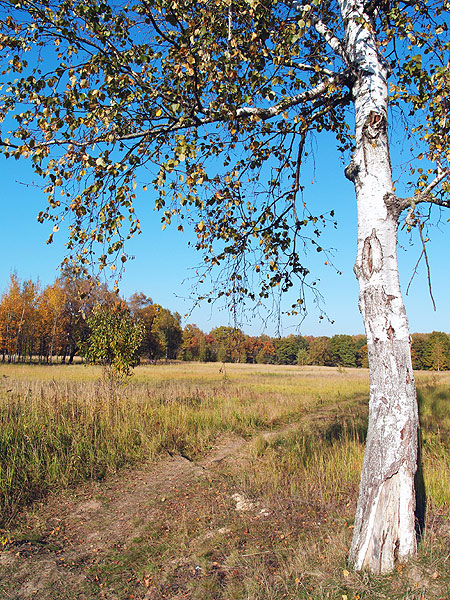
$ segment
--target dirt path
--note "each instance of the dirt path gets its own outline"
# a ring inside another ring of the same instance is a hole
[[[195,577],[198,565],[187,565],[190,556],[194,562],[195,544],[202,546],[205,539],[226,533],[236,517],[241,518],[251,512],[253,521],[267,518],[269,513],[264,507],[252,504],[239,489],[224,488],[223,472],[232,466],[243,471],[255,440],[260,437],[268,442],[274,437],[286,434],[298,428],[298,424],[291,424],[275,431],[261,432],[249,441],[235,435],[222,436],[209,454],[194,462],[180,455],[163,457],[151,464],[138,468],[126,469],[100,483],[90,483],[74,491],[52,496],[26,514],[26,520],[12,533],[0,554],[0,600],[91,600],[103,598],[113,600],[157,600],[161,598],[185,598],[190,596],[178,595],[177,586],[167,595],[159,592],[143,566],[140,573],[133,569],[133,564],[145,565],[145,554],[154,553],[178,562],[172,570],[180,568]],[[323,407],[307,418],[311,422],[329,415],[331,407]],[[139,545],[139,540],[147,541],[137,561],[132,556]],[[173,545],[185,545],[179,551],[163,546],[166,539]],[[118,581],[117,585],[104,584],[101,572],[106,572],[105,581]],[[135,581],[132,595],[128,594],[130,580]],[[168,579],[169,574],[159,573],[159,580]],[[201,522],[202,527],[196,527],[195,522]]]
[[[91,576],[89,572],[91,566],[105,553],[110,553],[112,549],[125,550],[132,541],[165,519],[165,510],[167,498],[172,495],[185,495],[196,481],[208,479],[222,462],[236,456],[248,443],[238,436],[222,438],[214,449],[200,461],[194,462],[180,456],[168,456],[147,467],[125,471],[101,484],[92,484],[79,491],[76,497],[67,495],[51,498],[29,517],[21,532],[30,530],[30,536],[22,535],[20,539],[9,544],[0,555],[0,596],[1,600],[50,599],[76,599],[91,600],[93,592],[83,591]],[[152,598],[151,592],[144,587],[133,597],[145,599]],[[113,593],[99,589],[98,598],[120,598]]]
[[[239,489],[225,489],[219,480],[222,472],[231,466],[245,471],[245,464],[255,440],[260,437],[268,442],[274,437],[286,434],[298,428],[298,424],[289,424],[278,430],[258,433],[250,442],[236,435],[222,436],[210,453],[195,462],[179,455],[163,457],[151,464],[140,468],[126,469],[102,482],[86,484],[75,492],[68,492],[51,497],[26,515],[26,520],[11,535],[0,554],[0,600],[91,600],[98,598],[122,600],[131,596],[123,596],[112,587],[105,587],[98,574],[99,567],[119,570],[125,554],[133,551],[136,539],[148,539],[151,543],[146,548],[146,552],[169,535],[176,545],[182,539],[193,548],[193,540],[225,532],[237,513],[253,512],[253,519],[266,518],[268,514],[264,507],[255,506],[244,497]],[[136,588],[130,598],[138,600],[154,600],[159,598],[145,573],[129,572],[128,576],[136,580]],[[199,534],[189,523],[193,511],[198,511],[197,521],[204,520],[204,515],[214,515],[208,526]],[[323,407],[308,417],[311,422],[322,418],[330,412],[330,407]],[[178,561],[185,562],[194,551],[185,548],[176,554]],[[183,536],[173,534],[173,528],[192,528]],[[159,548],[154,550],[162,555],[168,550]],[[125,566],[123,574],[118,573],[118,578],[127,576]],[[174,591],[170,598],[178,598]],[[133,563],[131,555],[128,562]]]

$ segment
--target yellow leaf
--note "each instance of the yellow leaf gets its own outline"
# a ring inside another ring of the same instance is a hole
[[[161,110],[160,108],[156,110],[155,115],[157,117],[161,116],[162,114],[162,108]]]
[[[202,231],[204,228],[204,221],[202,220],[198,225],[198,227],[197,225],[199,231]]]
[[[350,574],[348,570],[344,569],[343,572],[343,576],[345,577],[349,577]]]

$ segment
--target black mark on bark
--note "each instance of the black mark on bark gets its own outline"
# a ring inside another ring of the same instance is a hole
[[[370,152],[368,156],[366,152],[370,151],[370,147],[376,148],[380,139],[387,141],[387,132],[386,119],[384,115],[373,111],[371,111],[367,117],[363,126],[363,144],[362,144],[365,169],[367,173],[367,167],[370,163],[371,159]]]
[[[399,556],[399,550],[400,542],[398,538],[395,542],[394,553],[394,558],[395,562],[398,562]]]
[[[360,169],[359,165],[352,159],[347,167],[345,167],[344,172],[345,175],[347,179],[354,183],[356,180],[359,173]]]

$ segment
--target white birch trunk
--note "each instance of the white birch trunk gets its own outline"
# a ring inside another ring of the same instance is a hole
[[[409,328],[399,285],[396,248],[398,216],[388,209],[384,198],[393,192],[387,125],[388,98],[385,67],[378,53],[370,28],[364,26],[356,19],[363,16],[363,4],[356,0],[339,0],[346,32],[345,48],[356,75],[354,88],[356,151],[346,173],[355,185],[358,209],[358,245],[355,273],[359,282],[359,305],[366,331],[370,374],[369,424],[352,545],[350,551],[350,562],[356,570],[366,569],[375,573],[391,571],[396,561],[405,561],[416,549],[414,476],[417,468],[417,441],[418,419],[416,393],[411,361]]]

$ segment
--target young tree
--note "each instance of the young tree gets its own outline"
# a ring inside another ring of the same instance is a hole
[[[57,284],[62,287],[64,295],[64,307],[62,316],[66,339],[63,351],[63,357],[62,361],[64,363],[68,354],[68,363],[72,364],[75,356],[84,342],[86,341],[89,331],[87,320],[95,306],[99,304],[114,304],[117,300],[117,295],[109,290],[106,284],[100,284],[98,279],[88,279],[72,269],[66,269],[61,277],[57,280]]]
[[[422,202],[448,207],[449,132],[447,59],[449,44],[447,0],[379,2],[368,0],[233,0],[201,1],[137,0],[133,5],[97,0],[48,3],[44,0],[0,0],[4,90],[0,109],[11,135],[1,137],[6,156],[30,158],[46,182],[49,206],[39,217],[58,220],[73,214],[67,261],[87,266],[94,241],[106,246],[99,259],[102,268],[113,258],[124,260],[122,223],[128,217],[131,236],[141,227],[132,207],[138,166],[159,165],[153,184],[163,221],[195,219],[199,250],[205,253],[205,269],[221,263],[223,287],[214,285],[215,296],[226,295],[234,306],[241,296],[268,298],[272,289],[287,290],[300,278],[297,310],[301,310],[308,271],[299,252],[308,243],[320,251],[321,228],[334,214],[312,214],[296,204],[308,136],[333,131],[340,149],[353,154],[345,173],[354,184],[358,209],[358,246],[355,271],[360,286],[359,303],[366,329],[371,382],[368,437],[350,559],[355,568],[386,572],[416,551],[414,477],[416,471],[418,413],[410,353],[409,329],[399,285],[396,252],[397,226],[405,210],[407,226],[423,228],[419,209]],[[389,148],[389,106],[399,108],[407,135],[415,134],[423,149],[411,153],[413,195],[402,199],[395,194]],[[424,169],[412,163],[425,157]]]
[[[143,325],[133,320],[125,304],[120,302],[113,305],[96,305],[87,320],[90,332],[87,340],[83,345],[83,354],[88,364],[99,364],[104,367],[106,377],[111,385],[117,380],[121,380],[131,374],[131,368],[139,363],[138,351],[143,335],[144,330]]]

